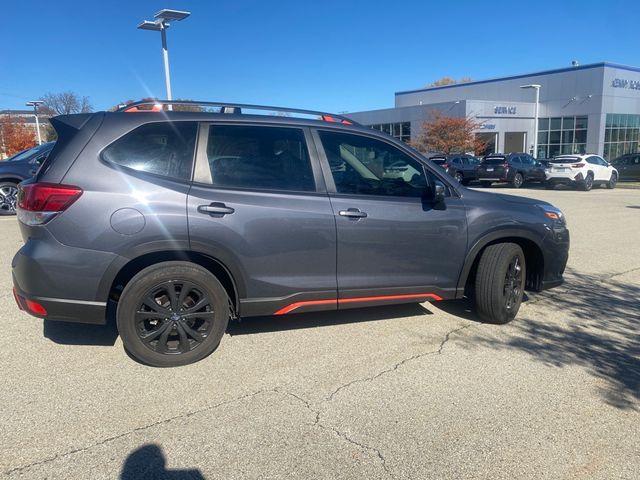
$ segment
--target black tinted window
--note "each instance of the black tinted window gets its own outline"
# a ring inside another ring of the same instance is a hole
[[[487,157],[483,162],[484,164],[489,165],[496,165],[505,163],[505,157]]]
[[[377,139],[355,135],[324,131],[320,131],[320,135],[336,186],[338,193],[398,196],[422,196],[427,184],[424,169],[421,163],[415,160],[393,146]]]
[[[207,147],[207,156],[212,178],[212,185],[220,187],[301,191],[315,191],[315,184],[307,148],[302,130],[289,128],[250,126],[234,126],[210,125]]]
[[[139,127],[117,140],[105,149],[102,155],[105,160],[135,170],[183,180],[190,180],[191,176],[197,124],[193,122],[159,123],[147,124]]]

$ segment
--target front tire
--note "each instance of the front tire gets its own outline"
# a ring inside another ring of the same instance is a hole
[[[0,216],[15,215],[16,211],[15,210],[17,199],[18,187],[16,183],[10,182],[0,182]]]
[[[133,357],[146,364],[158,367],[171,367],[190,364],[200,360],[211,354],[218,346],[226,330],[230,314],[228,296],[224,288],[212,274],[195,263],[172,261],[157,264],[146,268],[133,277],[125,287],[119,300],[117,311],[117,327],[126,349]]]
[[[512,243],[501,243],[492,245],[485,249],[478,265],[475,284],[475,301],[478,314],[486,322],[498,324],[504,324],[516,317],[523,298],[526,274],[526,264],[524,254],[519,245]]]
[[[614,172],[613,172],[609,181],[606,185],[608,189],[614,189],[616,186],[618,181],[618,177],[616,173]]]

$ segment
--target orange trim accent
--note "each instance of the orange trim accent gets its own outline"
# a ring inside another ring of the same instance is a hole
[[[281,315],[289,313],[294,310],[299,308],[303,306],[317,305],[334,304],[338,304],[336,299],[331,300],[320,300],[304,301],[296,302],[285,307],[275,312],[274,315]]]
[[[338,305],[342,303],[351,303],[373,301],[379,301],[405,299],[427,298],[438,301],[443,300],[443,298],[435,294],[429,293],[423,294],[407,294],[395,295],[377,296],[363,297],[345,298],[326,300],[320,300],[302,301],[293,303],[276,311],[273,315],[283,315],[291,312],[301,307],[316,305],[325,305],[337,303]]]

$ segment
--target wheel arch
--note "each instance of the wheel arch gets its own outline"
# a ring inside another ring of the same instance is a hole
[[[127,283],[141,270],[155,264],[167,261],[183,261],[196,264],[206,269],[219,280],[229,297],[234,310],[235,316],[239,314],[241,292],[236,277],[226,265],[217,259],[199,252],[188,251],[163,250],[146,253],[131,259],[127,259],[111,267],[113,271],[111,275],[106,275],[99,289],[109,302],[118,302],[120,295]]]
[[[23,181],[24,179],[14,176],[0,176],[0,183],[15,183],[16,185]]]
[[[527,269],[525,286],[526,290],[540,291],[542,287],[542,282],[544,271],[544,255],[540,245],[540,239],[531,232],[524,230],[510,230],[506,231],[498,231],[487,235],[478,240],[470,250],[465,260],[457,285],[458,298],[462,297],[469,286],[473,284],[479,261],[484,251],[488,246],[500,243],[516,243],[522,248],[525,258]]]

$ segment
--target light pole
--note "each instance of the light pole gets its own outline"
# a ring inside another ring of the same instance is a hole
[[[38,100],[36,101],[30,101],[26,103],[26,106],[32,106],[34,109],[34,113],[36,124],[37,134],[38,140],[38,144],[41,145],[42,143],[40,128],[37,107],[45,102]]]
[[[534,121],[534,156],[537,160],[538,152],[538,127],[539,105],[539,96],[541,85],[537,84],[529,84],[527,85],[520,86],[520,88],[531,88],[535,89],[536,93]]]
[[[155,20],[153,21],[144,20],[136,27],[139,29],[157,31],[161,32],[162,47],[164,66],[165,81],[167,97],[167,100],[172,100],[170,76],[168,51],[166,33],[167,28],[170,26],[170,22],[183,20],[189,16],[191,12],[166,9],[158,11],[154,16]],[[171,110],[172,108],[171,104],[169,104],[167,109]]]

